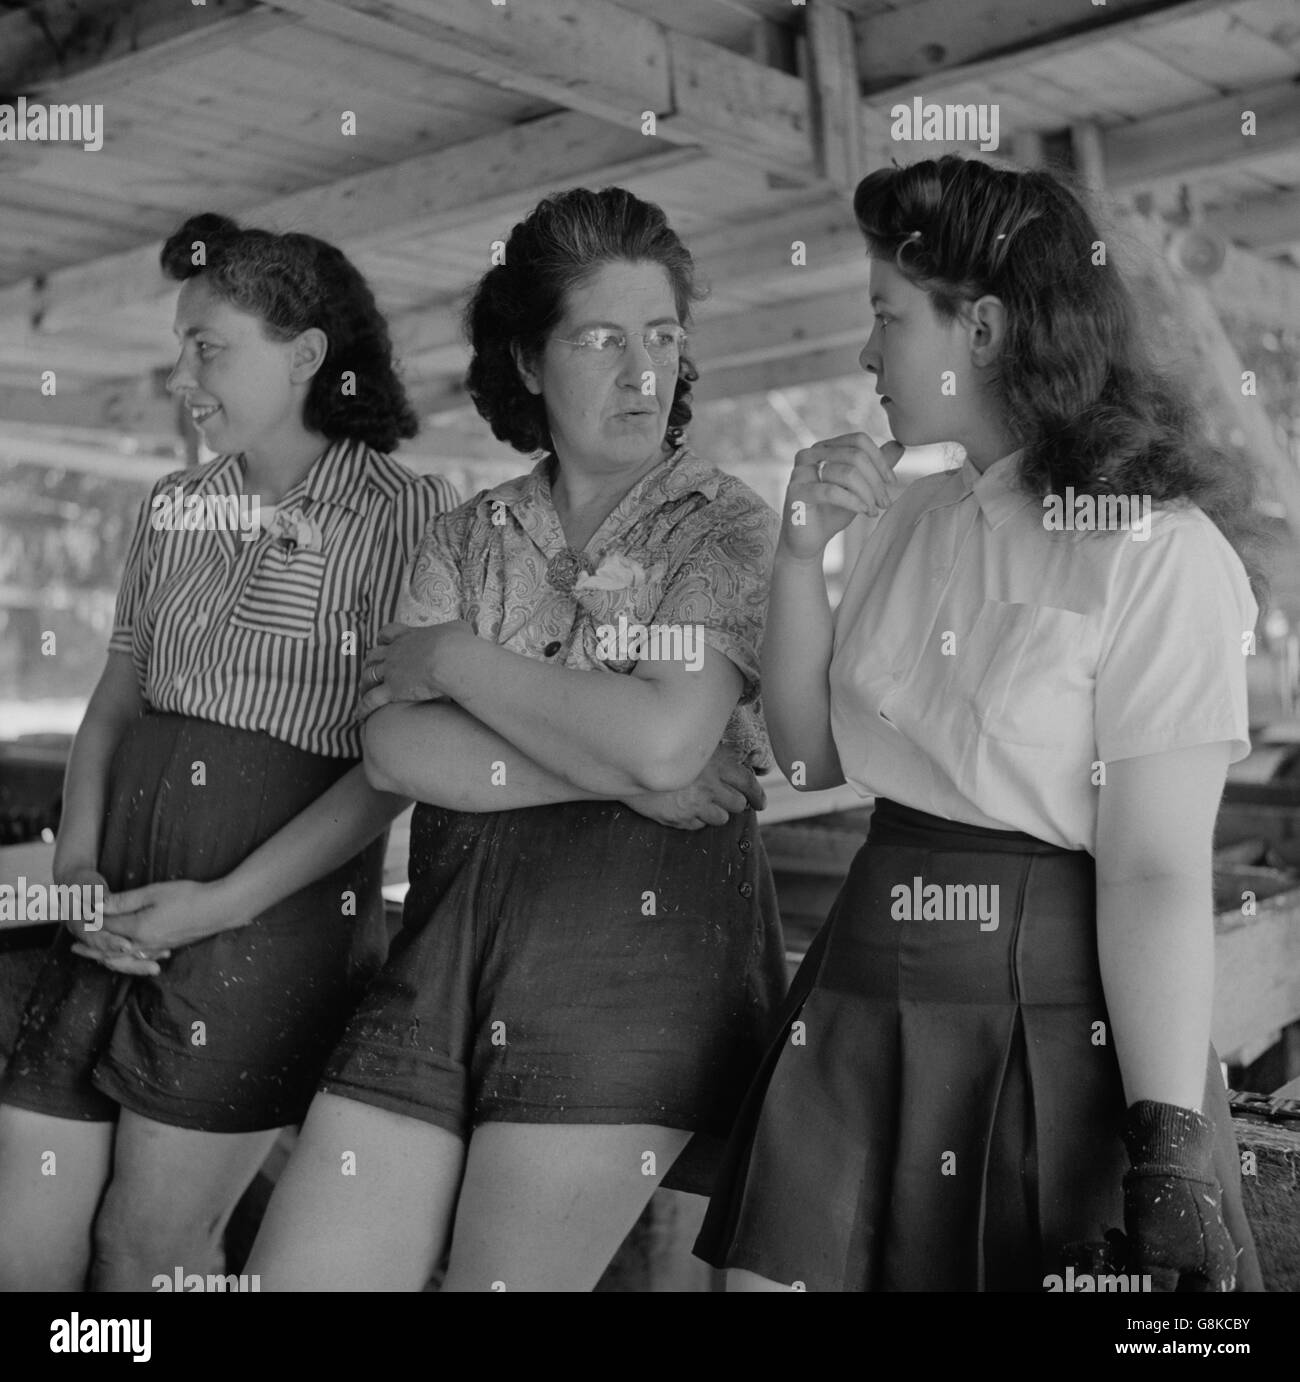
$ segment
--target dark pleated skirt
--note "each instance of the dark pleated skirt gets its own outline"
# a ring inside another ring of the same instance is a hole
[[[0,1097],[11,1104],[66,1118],[111,1122],[121,1106],[168,1125],[222,1133],[257,1131],[295,1123],[304,1117],[325,1059],[386,950],[381,883],[384,837],[246,925],[173,950],[158,976],[123,976],[71,952],[72,936],[61,928],[34,986]],[[262,734],[177,715],[147,714],[131,726],[114,755],[99,869],[114,892],[168,880],[208,881],[222,877],[315,800],[353,764],[312,754]]]
[[[837,901],[795,979],[763,1065],[741,1111],[695,1251],[715,1266],[747,1269],[777,1281],[822,1290],[1043,1290],[1045,1276],[1060,1272],[1064,1245],[1102,1240],[1107,1229],[1123,1227],[1122,1178],[1128,1164],[1118,1133],[1126,1108],[1096,956],[1094,860],[1020,834],[953,823],[882,800]],[[1238,1289],[1261,1289],[1258,1263],[1242,1207],[1237,1153],[1217,1058],[1208,1052],[1205,1113],[1216,1125],[1215,1169],[1223,1188],[1226,1221],[1239,1251]],[[943,905],[927,911],[926,886],[945,888]]]

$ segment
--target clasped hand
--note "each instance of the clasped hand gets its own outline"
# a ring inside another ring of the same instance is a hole
[[[110,891],[101,874],[93,870],[79,870],[69,881],[102,886],[104,903],[100,929],[88,930],[80,920],[64,922],[74,939],[73,952],[120,973],[139,975],[159,974],[161,961],[167,959],[175,948],[199,941],[240,923],[218,884],[182,880],[155,883],[115,893]]]
[[[458,620],[427,626],[414,626],[393,622],[380,629],[376,643],[367,653],[361,679],[362,693],[358,708],[358,717],[363,720],[380,707],[395,701],[424,702],[442,698],[445,689],[439,684],[439,672],[454,661],[457,644],[477,637],[468,622]]]

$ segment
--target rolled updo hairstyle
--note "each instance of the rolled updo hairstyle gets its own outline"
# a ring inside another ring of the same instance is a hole
[[[286,342],[309,328],[321,329],[328,341],[326,356],[310,383],[303,409],[304,427],[333,441],[356,439],[387,453],[402,439],[415,436],[419,424],[394,365],[388,326],[364,277],[338,248],[313,236],[240,227],[231,219],[212,212],[189,217],[166,241],[160,256],[163,273],[178,282],[202,275],[218,296],[238,309],[258,316],[269,339]],[[343,389],[343,375],[350,371],[355,377],[355,389]],[[200,263],[195,249],[196,242],[204,246]]]
[[[977,160],[951,155],[902,167],[877,169],[858,184],[852,205],[870,255],[891,262],[906,279],[925,291],[939,319],[950,322],[964,305],[988,294],[998,297],[1006,309],[1006,335],[996,372],[1006,423],[1024,452],[1019,468],[1021,485],[1039,497],[1062,492],[1149,495],[1154,505],[1193,502],[1214,522],[1241,557],[1258,595],[1267,590],[1259,559],[1264,537],[1255,505],[1255,472],[1209,442],[1186,387],[1157,367],[1138,323],[1134,299],[1113,263],[1094,264],[1094,243],[1104,239],[1082,199],[1051,171],[1001,169]]]
[[[514,226],[505,247],[504,262],[491,268],[476,285],[462,319],[473,352],[466,380],[471,398],[497,438],[524,453],[554,450],[542,398],[529,392],[520,376],[511,347],[515,346],[530,364],[539,358],[549,336],[564,316],[567,293],[589,280],[602,265],[622,261],[659,264],[670,279],[679,321],[689,326],[690,308],[704,296],[695,283],[693,260],[659,208],[618,187],[598,192],[580,188],[546,197],[523,221]],[[699,374],[685,352],[679,358],[677,379],[667,427],[668,442],[677,445],[691,418],[690,391]]]

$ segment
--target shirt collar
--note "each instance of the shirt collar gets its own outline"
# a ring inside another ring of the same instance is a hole
[[[696,492],[709,499],[716,497],[719,481],[718,473],[683,443],[632,486],[616,507],[616,511],[630,505],[645,509],[648,500],[658,504]],[[553,456],[549,453],[542,457],[528,474],[509,481],[491,491],[491,500],[504,502],[517,516],[537,504],[553,510],[550,477]]]
[[[1019,463],[1024,454],[1022,447],[994,461],[981,474],[967,456],[956,473],[960,480],[963,498],[973,492],[989,527],[995,529],[1027,504],[1033,502],[1033,496],[1019,486]]]
[[[308,500],[338,505],[354,512],[361,512],[363,508],[369,449],[363,442],[352,438],[331,442],[312,464],[304,477],[282,496],[276,508]],[[226,455],[215,461],[205,481],[206,487],[242,489],[243,472],[239,455]]]

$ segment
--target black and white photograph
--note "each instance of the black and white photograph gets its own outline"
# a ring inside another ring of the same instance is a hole
[[[938,1363],[981,1328],[1024,1340],[1026,1368],[1147,1355],[1281,1362],[1300,1278],[1300,0],[0,0],[0,1297],[12,1361],[245,1365],[256,1329],[293,1327],[304,1366],[330,1363],[338,1293],[361,1344],[437,1322],[436,1293],[891,1293],[853,1321],[902,1331]],[[481,1320],[560,1322],[487,1302]],[[579,1340],[614,1317],[574,1306]]]

